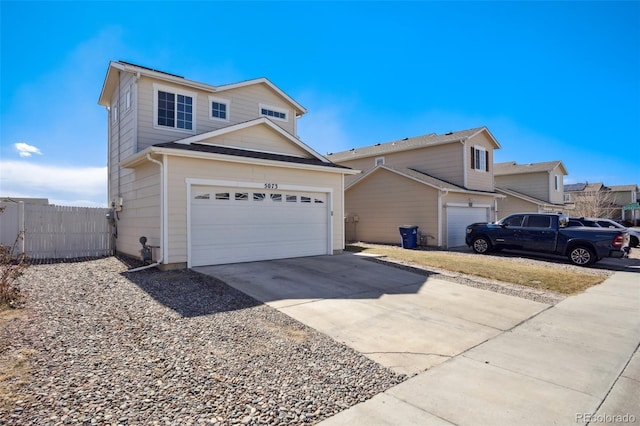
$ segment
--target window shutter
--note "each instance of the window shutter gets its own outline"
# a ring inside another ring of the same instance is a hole
[[[489,150],[485,151],[485,171],[489,171]]]
[[[475,150],[473,146],[471,148],[471,169],[475,169]]]

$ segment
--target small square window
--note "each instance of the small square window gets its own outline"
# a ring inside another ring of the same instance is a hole
[[[293,203],[297,202],[297,196],[295,195],[287,195],[286,198],[286,202],[293,202]]]
[[[229,200],[230,198],[230,194],[227,192],[223,193],[216,193],[215,195],[215,199],[218,200]]]
[[[263,193],[253,193],[253,200],[256,201],[264,201],[265,199],[265,194]]]
[[[248,198],[248,193],[242,193],[236,192],[235,195],[235,200],[242,201],[248,201],[249,197]]]
[[[311,197],[303,196],[301,196],[300,199],[301,203],[311,203]]]
[[[276,193],[272,193],[274,194],[270,194],[270,197],[272,201],[277,202],[281,202],[282,200],[282,194]]]
[[[204,194],[200,194],[195,196],[195,199],[210,199],[210,194],[208,193]]]

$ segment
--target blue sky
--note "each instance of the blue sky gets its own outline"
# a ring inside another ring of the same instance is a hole
[[[125,60],[217,86],[265,76],[309,110],[299,121],[299,137],[322,154],[408,137],[487,126],[502,147],[495,155],[497,161],[536,162],[562,160],[569,172],[564,183],[603,182],[607,185],[640,184],[640,1],[490,2],[267,2],[61,2],[1,1],[0,111],[0,196],[47,197],[52,202],[65,205],[106,206],[106,110],[97,103],[109,60]]]

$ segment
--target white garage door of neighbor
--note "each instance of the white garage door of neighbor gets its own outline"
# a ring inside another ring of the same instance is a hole
[[[199,266],[329,254],[329,202],[327,193],[313,192],[268,190],[248,188],[205,186],[192,186],[191,201],[190,266]]]
[[[477,222],[487,222],[489,219],[489,208],[483,207],[455,207],[449,206],[447,209],[447,248],[462,246],[465,246],[466,227],[470,224]]]

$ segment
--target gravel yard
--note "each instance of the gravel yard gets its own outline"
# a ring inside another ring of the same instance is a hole
[[[154,269],[128,274],[126,264],[113,257],[82,262],[32,265],[21,279],[21,289],[27,296],[24,314],[0,322],[0,369],[12,365],[10,360],[25,359],[26,372],[0,382],[0,424],[32,425],[83,424],[313,424],[367,399],[405,379],[352,350],[212,278],[189,271],[158,272]]]

